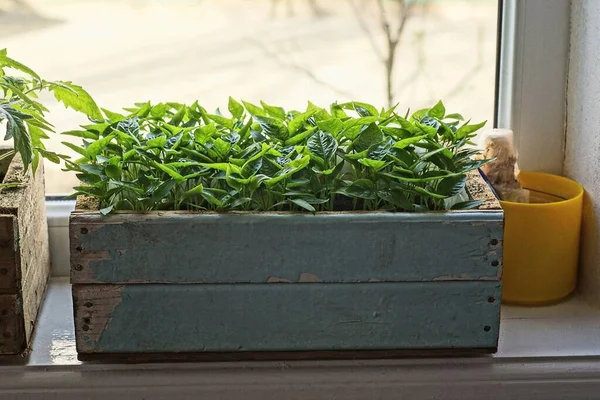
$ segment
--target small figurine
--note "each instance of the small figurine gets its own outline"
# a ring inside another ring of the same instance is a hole
[[[480,168],[486,175],[489,181],[494,187],[501,199],[505,201],[520,202],[529,202],[529,191],[525,189],[521,188],[518,178],[519,170],[517,162],[517,152],[514,146],[513,135],[512,130],[506,129],[492,129],[482,134],[481,138],[482,158],[494,160]]]

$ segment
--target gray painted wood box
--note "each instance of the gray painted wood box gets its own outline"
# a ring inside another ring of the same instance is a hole
[[[131,359],[173,357],[215,358],[226,354],[234,358],[295,357],[329,357],[443,351],[472,351],[495,352],[498,340],[500,314],[503,213],[496,203],[484,210],[442,213],[348,213],[300,214],[278,213],[199,213],[177,212],[121,213],[104,216],[94,211],[74,210],[70,223],[72,276],[77,348],[81,359],[109,357]]]

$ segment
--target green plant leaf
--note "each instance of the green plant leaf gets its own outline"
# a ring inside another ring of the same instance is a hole
[[[487,121],[483,121],[483,122],[476,124],[471,125],[467,124],[465,124],[459,128],[456,134],[456,138],[460,139],[464,138],[480,129],[486,125]]]
[[[244,107],[232,97],[230,95],[229,99],[228,108],[233,117],[240,119],[243,117],[244,111]]]
[[[333,136],[337,136],[342,130],[344,125],[340,119],[336,118],[330,118],[330,119],[319,121],[317,123],[318,128],[325,132],[332,134]]]
[[[460,121],[464,120],[464,118],[461,114],[455,113],[451,114],[449,114],[444,117],[444,119],[449,119],[460,120]]]
[[[111,141],[115,138],[116,134],[110,134],[110,135],[95,141],[87,147],[87,153],[89,158],[93,159],[102,152]]]
[[[375,184],[371,180],[365,179],[358,179],[351,184],[343,190],[342,194],[352,197],[366,199],[375,199],[377,195],[376,196]]]
[[[304,209],[312,213],[316,213],[316,209],[309,203],[305,200],[298,198],[294,198],[296,199],[290,199],[290,203],[291,202]]]
[[[242,102],[247,111],[253,116],[260,116],[267,117],[267,115],[266,111],[259,107],[251,103],[242,100]]]
[[[210,119],[219,125],[223,126],[229,129],[233,129],[234,127],[234,120],[224,117],[219,115],[207,114],[208,118]]]
[[[361,132],[357,139],[353,142],[353,146],[355,150],[359,152],[366,150],[371,146],[375,144],[380,143],[383,139],[383,134],[379,128],[375,123],[371,123],[368,127]]]
[[[365,158],[359,159],[359,163],[373,169],[373,170],[378,171],[385,167],[388,163],[384,161],[380,160],[376,160]]]
[[[332,160],[335,155],[338,148],[338,144],[336,140],[332,134],[319,131],[308,140],[307,146],[310,152],[324,160],[326,163]]]
[[[183,176],[173,169],[163,164],[157,163],[159,162],[154,161],[153,164],[154,166],[164,172],[172,178],[177,182],[180,183],[186,180]]]
[[[451,210],[466,210],[473,209],[477,208],[483,204],[483,201],[479,200],[470,200],[468,201],[461,202],[454,204],[451,208]]]
[[[61,102],[67,107],[83,113],[87,115],[92,119],[101,121],[104,119],[101,111],[93,99],[82,87],[69,82],[58,81],[56,82],[52,82],[48,89],[52,91],[56,99]]]
[[[439,119],[443,119],[445,115],[446,110],[444,105],[442,101],[440,100],[437,104],[428,111],[428,115],[431,117]]]
[[[283,120],[285,117],[285,111],[282,107],[274,106],[269,105],[263,101],[261,101],[261,104],[269,116],[276,119]]]
[[[6,54],[7,54],[3,48],[4,52],[0,53],[0,68],[4,68],[8,67],[22,72],[34,78],[39,81],[43,81],[42,80],[39,75],[31,69],[25,65],[13,59],[9,58]]]
[[[264,135],[284,141],[289,138],[289,133],[287,128],[282,121],[273,118],[254,115],[253,119],[254,118],[260,126]]]
[[[445,196],[446,197],[450,197],[458,194],[464,190],[467,180],[466,175],[455,175],[457,176],[452,176],[442,179],[437,186],[436,192]]]

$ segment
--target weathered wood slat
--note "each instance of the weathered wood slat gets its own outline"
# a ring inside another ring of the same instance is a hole
[[[22,184],[15,188],[5,188],[0,191],[0,293],[15,294],[17,311],[14,315],[19,327],[11,338],[3,338],[0,331],[0,340],[13,343],[0,349],[0,354],[17,354],[25,351],[33,333],[34,325],[50,272],[50,262],[48,238],[48,231],[45,208],[44,169],[41,163],[34,177],[29,170],[25,173],[20,159],[17,154],[13,159],[6,174],[5,181]]]
[[[0,296],[0,355],[11,354],[18,354],[25,348],[26,344],[22,311],[22,306],[18,294],[5,294]]]
[[[21,271],[18,267],[18,263],[17,249],[15,241],[15,225],[16,219],[14,215],[0,215],[0,293],[17,293],[19,287],[18,282],[21,277]]]
[[[493,350],[497,347],[500,304],[500,283],[487,281],[471,282],[451,282],[261,285],[254,284],[136,285],[74,285],[73,289],[78,352],[83,353],[217,352],[262,351],[312,351],[485,348]]]
[[[171,283],[296,282],[311,281],[336,282],[467,280],[498,280],[501,272],[503,212],[436,213],[426,214],[382,213],[282,214],[210,214],[161,212],[144,214],[118,214],[107,216],[82,213],[72,214],[70,227],[72,275],[72,283]]]

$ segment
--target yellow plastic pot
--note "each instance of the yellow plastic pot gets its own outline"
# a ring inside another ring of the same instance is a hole
[[[545,197],[553,201],[546,203],[519,203],[504,201],[500,202],[505,214],[505,224],[503,248],[503,279],[502,297],[504,303],[524,305],[542,305],[557,302],[572,293],[576,286],[579,253],[580,231],[582,211],[583,189],[578,183],[563,177],[543,173],[521,172],[518,177],[522,187],[532,191],[532,199]]]

